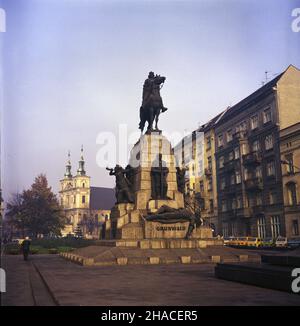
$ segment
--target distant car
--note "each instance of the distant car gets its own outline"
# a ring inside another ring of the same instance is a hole
[[[246,237],[245,244],[246,242],[246,246],[252,247],[256,247],[257,248],[262,246],[262,240],[260,238],[254,237]]]
[[[298,238],[294,239],[289,239],[288,242],[288,247],[293,248],[295,248],[300,247],[300,239]]]
[[[278,247],[287,247],[288,245],[288,241],[286,237],[278,236],[275,242],[275,246]]]
[[[21,245],[25,239],[19,238],[13,238],[11,242],[14,244],[20,244]]]
[[[224,245],[233,245],[233,243],[235,239],[235,238],[231,236],[232,237],[224,237]]]
[[[275,246],[275,242],[273,238],[265,238],[263,239],[262,240],[262,247],[273,247]]]

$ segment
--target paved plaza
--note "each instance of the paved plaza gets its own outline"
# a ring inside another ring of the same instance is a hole
[[[30,257],[30,261],[24,262],[21,256],[3,256],[2,265],[7,271],[7,291],[1,298],[1,305],[36,305],[40,306],[47,305],[81,305],[86,306],[90,305],[103,306],[126,305],[223,305],[300,305],[300,296],[283,292],[221,280],[214,277],[214,264],[166,265],[154,265],[103,266],[85,267],[67,261],[56,255],[35,255]]]

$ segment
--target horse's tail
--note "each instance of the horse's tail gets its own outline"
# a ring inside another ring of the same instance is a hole
[[[141,105],[140,110],[140,119],[139,128],[143,133],[143,131],[145,124],[146,119],[145,118],[143,112],[143,108]]]

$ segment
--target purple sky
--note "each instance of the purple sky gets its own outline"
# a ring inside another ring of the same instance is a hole
[[[13,192],[22,190],[30,185],[36,175],[42,172],[46,173],[53,190],[58,191],[59,180],[63,175],[67,152],[70,148],[74,174],[77,168],[81,144],[84,144],[87,171],[94,186],[113,186],[113,178],[109,177],[104,169],[97,167],[96,154],[100,146],[96,144],[96,137],[100,132],[107,131],[117,132],[119,123],[127,123],[129,131],[136,131],[139,120],[138,111],[141,101],[142,84],[150,70],[168,77],[161,94],[169,111],[160,118],[160,127],[164,130],[181,132],[195,129],[228,106],[234,104],[261,86],[265,70],[269,71],[269,77],[283,71],[290,63],[300,67],[300,33],[291,32],[292,9],[300,6],[299,1],[278,0],[172,1],[21,0],[0,0],[0,7],[5,8],[7,21],[6,33],[0,33],[4,89],[1,138],[2,148],[2,184],[5,199]]]

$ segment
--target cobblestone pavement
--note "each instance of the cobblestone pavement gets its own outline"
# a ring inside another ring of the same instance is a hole
[[[128,305],[260,305],[300,305],[300,296],[282,292],[216,279],[214,275],[214,265],[158,265],[154,266],[146,265],[113,266],[101,267],[83,267],[64,260],[56,255],[38,255],[30,257],[30,262],[24,262],[21,256],[3,256],[3,265],[7,273],[7,293],[2,296],[2,305]]]

